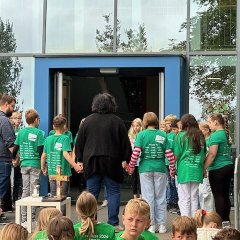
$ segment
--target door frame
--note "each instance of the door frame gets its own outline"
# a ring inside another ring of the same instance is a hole
[[[52,87],[50,71],[54,69],[56,71],[63,68],[133,68],[140,67],[144,68],[155,67],[164,68],[164,83],[161,92],[164,93],[164,116],[170,114],[174,114],[178,117],[187,112],[188,108],[188,98],[187,94],[188,90],[188,84],[186,80],[186,61],[182,55],[153,56],[149,56],[79,56],[75,57],[61,56],[55,56],[51,57],[47,56],[35,56],[35,74],[34,97],[34,107],[38,112],[41,118],[40,128],[48,133],[52,124],[52,120],[51,105],[52,105],[51,96]]]

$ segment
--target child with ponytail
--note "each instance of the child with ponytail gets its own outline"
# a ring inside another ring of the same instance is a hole
[[[223,221],[230,221],[229,217],[230,213],[231,203],[229,197],[230,184],[234,169],[233,163],[231,157],[231,153],[227,121],[225,117],[218,113],[214,113],[208,117],[208,123],[210,128],[212,132],[209,139],[208,144],[209,149],[204,166],[205,173],[208,169],[209,175],[209,180],[213,195],[214,196],[216,212],[220,215]]]
[[[222,226],[222,220],[220,216],[216,212],[212,211],[207,211],[203,209],[198,209],[196,212],[194,217],[196,221],[197,225],[197,230],[198,240],[212,240],[212,236],[213,238]]]
[[[106,223],[99,223],[96,221],[97,207],[97,202],[94,196],[90,193],[86,191],[83,191],[79,196],[76,203],[76,210],[81,222],[74,225],[75,235],[74,240],[86,240],[97,239],[114,240],[115,238],[115,231],[114,227]]]

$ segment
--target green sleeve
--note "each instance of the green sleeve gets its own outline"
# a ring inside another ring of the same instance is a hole
[[[44,145],[44,137],[42,131],[40,130],[38,134],[38,139],[37,146],[41,146]]]
[[[183,147],[182,138],[180,134],[179,134],[175,137],[174,146],[174,152],[173,150],[175,156],[180,157],[182,155]]]
[[[135,147],[142,147],[142,136],[141,132],[137,134],[135,139],[134,146]]]
[[[219,145],[219,144],[224,142],[222,135],[223,134],[217,133],[219,132],[215,132],[210,135],[209,142],[208,141],[209,146],[215,145]]]
[[[72,151],[71,147],[71,143],[69,137],[66,137],[63,142],[62,151],[65,152],[65,151],[70,152]]]

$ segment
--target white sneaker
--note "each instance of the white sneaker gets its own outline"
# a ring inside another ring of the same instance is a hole
[[[151,225],[148,230],[149,232],[154,233],[155,233],[155,225]]]
[[[104,200],[101,206],[104,207],[106,207],[108,205],[108,201],[106,200]]]
[[[159,226],[159,233],[166,233],[167,231],[166,226],[162,224]]]

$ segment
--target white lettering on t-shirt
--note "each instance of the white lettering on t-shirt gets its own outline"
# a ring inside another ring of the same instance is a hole
[[[37,138],[37,135],[35,134],[29,133],[28,136],[28,140],[31,141],[35,142]]]
[[[62,143],[60,143],[56,142],[55,147],[56,150],[61,151],[62,149]]]
[[[156,135],[155,141],[162,144],[164,142],[165,138],[159,135]]]

